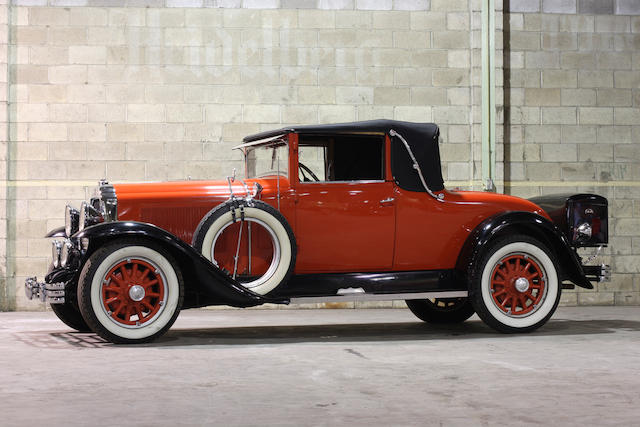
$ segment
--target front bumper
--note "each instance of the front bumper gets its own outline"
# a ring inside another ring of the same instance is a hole
[[[42,282],[38,282],[36,277],[30,277],[25,280],[25,293],[27,298],[30,299],[38,298],[43,302],[47,302],[51,304],[63,304],[65,301],[65,282],[50,283]]]

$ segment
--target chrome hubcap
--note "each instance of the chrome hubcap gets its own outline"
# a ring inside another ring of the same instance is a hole
[[[515,288],[520,292],[526,292],[529,288],[529,282],[526,278],[522,277],[519,278],[515,280]]]
[[[129,294],[130,298],[134,301],[141,301],[145,296],[145,291],[143,287],[139,285],[133,285],[129,290]]]

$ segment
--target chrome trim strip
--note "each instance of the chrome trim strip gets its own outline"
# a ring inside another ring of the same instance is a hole
[[[351,293],[333,296],[305,297],[291,298],[290,302],[295,304],[310,303],[337,302],[373,301],[391,301],[396,300],[419,299],[444,298],[451,298],[468,297],[468,291],[439,291],[437,292],[405,293],[389,294]]]
[[[343,180],[339,181],[300,181],[299,183],[304,185],[309,184],[313,185],[314,184],[351,184],[349,183],[358,184],[383,183],[388,181],[382,180]]]

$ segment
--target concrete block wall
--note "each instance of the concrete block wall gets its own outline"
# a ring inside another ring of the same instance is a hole
[[[598,284],[593,291],[566,291],[562,303],[586,305],[639,304],[640,297],[640,2],[629,0],[561,0],[521,1],[511,0],[505,7],[504,33],[505,117],[505,191],[523,197],[560,192],[592,192],[608,197],[610,204],[610,247],[604,251],[604,260],[612,264],[614,274],[611,283]]]
[[[77,204],[89,197],[98,180],[105,177],[112,181],[142,181],[195,178],[220,179],[241,166],[239,154],[230,150],[245,135],[285,124],[334,122],[380,118],[437,122],[442,126],[444,174],[454,185],[468,185],[473,179],[475,150],[470,141],[479,141],[479,90],[480,2],[464,0],[396,1],[202,1],[80,2],[17,0],[9,9],[10,65],[10,127],[8,173],[12,193],[7,203],[13,213],[7,228],[16,232],[6,243],[9,253],[6,291],[13,296],[18,309],[35,308],[23,298],[22,286],[25,275],[45,273],[50,258],[50,243],[41,237],[50,229],[62,224],[65,203]]]
[[[41,306],[24,301],[22,286],[25,275],[45,273],[51,246],[41,235],[62,223],[65,203],[77,204],[89,197],[98,180],[129,181],[223,177],[239,165],[239,157],[229,149],[246,134],[287,124],[390,118],[441,124],[443,171],[448,187],[480,188],[481,95],[480,90],[481,0],[273,0],[14,0],[0,24],[6,48],[5,72],[1,119],[7,135],[1,173],[1,247],[0,309],[33,309]],[[610,197],[612,247],[604,254],[616,271],[613,282],[588,292],[565,292],[562,304],[639,304],[640,227],[638,125],[639,86],[637,48],[640,26],[634,1],[505,0],[504,8],[496,1],[497,139],[498,189],[521,196],[589,190]]]

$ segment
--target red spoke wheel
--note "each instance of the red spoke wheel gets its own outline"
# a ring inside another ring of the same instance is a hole
[[[117,262],[107,273],[102,282],[102,297],[104,308],[109,316],[117,323],[126,326],[140,326],[154,319],[161,311],[166,303],[165,298],[167,294],[165,280],[158,267],[148,260],[139,258],[129,258]]]
[[[151,341],[164,333],[175,321],[182,305],[183,295],[183,286],[182,275],[170,254],[160,245],[141,239],[122,239],[102,247],[90,255],[81,272],[78,284],[78,301],[81,314],[92,330],[104,338],[115,343],[139,343]]]
[[[494,268],[491,274],[491,291],[493,300],[497,307],[510,316],[524,316],[534,311],[544,298],[547,289],[544,271],[538,261],[526,254],[518,253],[508,255],[501,259]]]
[[[525,235],[513,235],[490,243],[474,264],[470,279],[470,300],[477,314],[486,324],[501,332],[526,332],[534,330],[546,323],[557,307],[561,292],[558,271],[548,248],[537,240]]]

